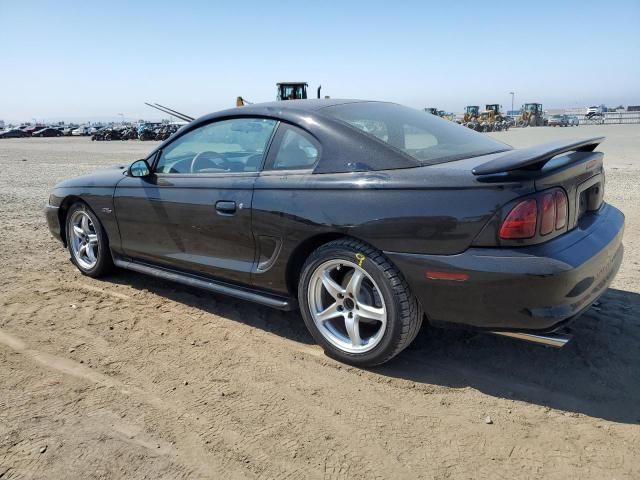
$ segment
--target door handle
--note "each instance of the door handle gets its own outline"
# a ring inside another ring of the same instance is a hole
[[[218,201],[215,205],[216,210],[218,214],[225,215],[234,215],[236,212],[236,205],[235,201]]]

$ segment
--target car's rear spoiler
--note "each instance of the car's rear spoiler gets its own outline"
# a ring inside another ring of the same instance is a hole
[[[495,159],[475,167],[471,172],[475,175],[487,175],[526,169],[530,170],[540,168],[547,162],[557,155],[568,152],[591,152],[603,141],[605,137],[594,137],[594,138],[579,140],[570,142],[562,141],[553,142],[528,148],[511,150],[507,152]]]

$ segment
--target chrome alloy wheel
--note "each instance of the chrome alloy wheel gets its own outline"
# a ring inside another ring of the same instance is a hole
[[[98,236],[94,225],[90,217],[85,211],[77,210],[73,214],[69,221],[69,237],[72,253],[76,261],[83,269],[88,270],[92,269],[96,264],[98,260]]]
[[[310,311],[316,326],[325,339],[340,350],[350,353],[363,353],[371,350],[379,344],[385,332],[387,324],[387,311],[379,288],[369,274],[355,263],[345,260],[328,260],[318,266],[311,277],[307,294]]]

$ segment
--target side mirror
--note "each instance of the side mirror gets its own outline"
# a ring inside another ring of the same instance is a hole
[[[150,175],[150,169],[148,163],[143,159],[136,161],[130,165],[128,172],[130,176],[135,177],[144,177]]]

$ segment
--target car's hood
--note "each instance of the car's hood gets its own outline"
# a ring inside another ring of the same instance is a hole
[[[123,177],[124,172],[127,167],[124,165],[118,165],[108,168],[99,170],[90,174],[66,180],[59,183],[54,188],[83,187],[114,187]]]

